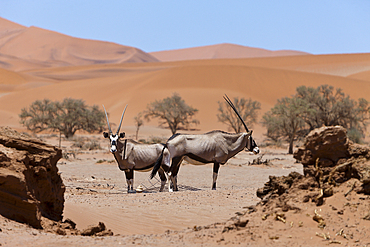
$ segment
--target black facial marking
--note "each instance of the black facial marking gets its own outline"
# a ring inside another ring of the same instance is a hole
[[[246,148],[250,151],[252,152],[255,147],[257,147],[257,145],[252,137],[250,136],[248,139]]]

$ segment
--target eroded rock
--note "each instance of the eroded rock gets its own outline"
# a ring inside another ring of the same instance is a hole
[[[318,158],[320,159],[320,167],[332,167],[341,159],[350,157],[349,146],[352,144],[347,137],[347,133],[346,129],[340,126],[332,126],[330,127],[322,127],[314,130],[309,133],[305,139],[305,143],[295,151],[293,157],[303,164],[304,168],[304,173],[308,175],[314,175],[315,171],[312,171],[312,167],[314,167]]]
[[[293,209],[297,210],[299,207],[297,202],[307,202],[312,201],[318,206],[324,204],[324,198],[334,195],[334,188],[347,181],[354,179],[360,181],[356,184],[354,182],[352,190],[358,193],[370,195],[370,147],[352,143],[347,137],[346,129],[340,126],[333,126],[331,127],[324,127],[313,130],[308,135],[303,146],[299,147],[294,156],[303,166],[303,176],[298,174],[292,173],[287,176],[278,177],[270,176],[269,181],[265,183],[264,187],[257,190],[257,196],[262,199],[261,203],[266,204],[270,204],[271,208],[279,208],[284,211]],[[304,190],[308,192],[304,193],[297,193],[304,195],[301,199],[294,194],[299,190]]]
[[[64,204],[64,197],[65,187],[59,174],[56,164],[58,160],[62,157],[62,152],[59,148],[46,144],[39,140],[28,137],[13,130],[7,127],[0,127],[0,214],[8,218],[19,222],[26,223],[36,228],[42,228],[41,223],[42,216],[54,221],[61,221]]]
[[[113,234],[114,233],[110,230],[105,228],[107,227],[105,225],[103,222],[99,222],[97,226],[91,226],[83,230],[81,233],[82,236],[112,236]]]

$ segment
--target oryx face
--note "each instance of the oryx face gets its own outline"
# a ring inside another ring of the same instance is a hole
[[[256,143],[252,137],[253,136],[249,136],[248,138],[246,147],[249,151],[255,153],[253,154],[258,154],[260,152],[259,149],[259,148]]]
[[[126,106],[122,114],[119,126],[117,131],[116,134],[113,133],[110,126],[107,112],[106,111],[104,105],[103,106],[107,120],[108,130],[109,128],[109,133],[105,132],[103,134],[104,137],[107,138],[109,137],[110,141],[110,151],[114,154],[117,150],[118,141],[120,138],[124,138],[125,134],[126,133],[119,133],[123,118],[127,105]]]
[[[117,145],[118,141],[120,138],[124,138],[125,134],[126,133],[120,133],[119,135],[115,134],[110,134],[110,135],[106,132],[104,132],[103,135],[105,138],[109,138],[110,140],[110,152],[115,153],[117,150]]]

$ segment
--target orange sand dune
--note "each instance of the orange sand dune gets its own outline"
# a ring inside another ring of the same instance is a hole
[[[361,80],[370,81],[370,68],[369,70],[353,74],[348,76],[350,78],[357,79]]]
[[[356,54],[336,54],[322,55],[300,56],[291,57],[271,58],[257,58],[252,61],[251,60],[247,61],[247,64],[253,64],[256,66],[269,67],[293,70],[308,72],[313,73],[318,73],[332,75],[343,76],[347,76],[352,74],[370,70],[370,53],[360,53]]]
[[[162,62],[174,61],[205,59],[230,58],[245,58],[260,57],[283,56],[305,55],[309,53],[297,51],[286,50],[272,51],[264,49],[259,48],[255,48],[232,44],[225,43],[221,44],[182,49],[171,50],[154,52],[148,53],[155,57]]]
[[[244,59],[227,59],[228,63],[232,65],[244,65],[257,67],[272,68],[288,70],[293,70],[314,73],[342,76],[348,76],[357,73],[370,70],[370,53],[360,53],[358,54],[340,54],[318,55],[291,56],[277,57],[250,58]],[[213,59],[212,61],[204,60],[198,60],[175,62],[171,64],[186,64],[195,66],[196,65],[210,64],[219,65],[225,64],[224,59]]]
[[[24,75],[23,77],[22,75],[15,72],[3,69],[0,68],[0,93],[6,92],[14,90],[17,86],[23,84],[27,82],[27,80]]]
[[[370,53],[365,53],[363,54],[341,54],[319,55],[290,56],[280,57],[251,58],[243,59],[218,59],[196,60],[154,63],[126,64],[124,69],[129,69],[133,71],[144,70],[155,70],[167,67],[182,66],[203,66],[207,65],[234,66],[244,66],[269,68],[307,72],[332,75],[344,77],[350,76],[358,73],[365,72],[370,70]],[[110,64],[106,72],[116,72],[112,70],[122,70],[122,67],[114,67]],[[49,72],[44,69],[39,72],[37,70],[33,73],[35,74],[39,73],[44,74]],[[69,71],[81,70],[78,66],[77,69],[68,68]],[[97,69],[99,65],[90,68]],[[63,74],[64,67],[60,70]],[[50,73],[55,73],[53,69]],[[84,70],[87,68],[81,68]]]
[[[81,39],[72,37],[55,32],[35,27],[31,27],[27,28],[1,18],[0,19],[0,54],[24,60],[22,69],[34,69],[36,66],[25,67],[25,63],[36,63],[38,66],[47,67],[97,64],[112,63],[137,62],[153,62],[158,61],[154,57],[136,48],[116,44],[108,42]],[[16,64],[5,61],[5,65],[17,71]],[[4,60],[0,65],[4,65]]]
[[[38,61],[31,61],[25,60],[12,56],[1,54],[0,55],[0,67],[6,69],[14,71],[21,71],[28,70],[45,68],[50,66],[49,64],[44,62]]]
[[[0,80],[0,84],[2,85],[6,84],[13,85],[21,84],[26,82],[26,78],[20,74],[12,71],[0,68],[0,76],[1,74]]]
[[[369,100],[370,90],[370,83],[366,81],[344,77],[282,69],[273,68],[267,63],[268,68],[247,66],[248,61],[242,59],[238,60],[218,59],[220,60],[205,60],[200,64],[196,62],[152,63],[97,65],[48,69],[44,71],[30,71],[27,75],[33,74],[34,78],[49,79],[49,83],[35,87],[30,86],[21,88],[0,98],[0,110],[8,112],[8,116],[1,119],[0,124],[20,128],[17,116],[22,108],[27,106],[37,99],[48,98],[52,100],[61,100],[66,97],[79,98],[83,99],[89,104],[105,105],[110,114],[111,122],[118,122],[125,104],[129,105],[125,117],[123,129],[131,136],[135,131],[133,118],[146,108],[147,104],[156,100],[171,96],[176,91],[186,102],[199,110],[196,117],[201,122],[197,129],[201,132],[217,129],[228,130],[226,126],[217,121],[218,100],[222,102],[225,93],[232,97],[244,97],[259,101],[262,105],[262,110],[260,116],[274,105],[277,99],[294,94],[297,86],[304,85],[316,87],[323,84],[327,84],[342,88],[345,92],[355,99],[363,97]],[[155,135],[157,122],[153,121],[145,124],[142,130],[146,133]],[[159,130],[163,134],[169,136],[170,130]],[[262,136],[262,129],[257,125],[258,135]]]
[[[0,17],[0,37],[3,38],[4,36],[8,36],[12,33],[20,31],[26,29],[26,27],[22,25],[16,23]]]

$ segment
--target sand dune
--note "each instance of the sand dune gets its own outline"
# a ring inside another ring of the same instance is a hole
[[[0,18],[0,54],[8,56],[0,65],[16,70],[17,65],[15,59],[11,60],[10,58],[17,58],[24,61],[18,61],[23,64],[22,69],[31,69],[43,67],[53,67],[98,64],[115,63],[142,62],[154,62],[158,60],[139,49],[108,42],[89,40],[76,38],[51,31],[32,26],[28,28],[24,27]],[[30,67],[25,66],[27,63]],[[33,62],[36,65],[32,66]]]
[[[350,78],[357,79],[361,80],[370,81],[370,68],[369,70],[363,71],[358,73],[352,74],[348,76]]]
[[[26,27],[22,25],[16,23],[0,17],[0,37],[8,36],[8,34],[26,29]]]
[[[25,83],[27,82],[26,78],[20,74],[19,74],[15,72],[0,68],[0,75],[1,73],[0,81],[0,85],[8,84],[9,85],[15,85]]]
[[[274,105],[279,98],[293,95],[297,87],[303,85],[316,87],[323,84],[327,84],[342,88],[347,94],[356,99],[362,97],[367,98],[370,92],[370,82],[353,78],[275,68],[246,66],[247,60],[215,60],[205,60],[200,64],[185,62],[167,63],[163,64],[159,63],[148,63],[100,65],[59,68],[33,71],[29,71],[26,75],[34,77],[17,90],[0,98],[0,110],[14,114],[38,99],[48,98],[54,100],[61,100],[67,97],[84,99],[88,104],[104,105],[110,113],[111,122],[117,122],[125,105],[129,105],[124,122],[124,128],[128,134],[134,134],[134,116],[146,108],[147,104],[156,100],[171,96],[176,91],[186,102],[200,111],[195,117],[201,122],[196,128],[202,132],[217,129],[227,130],[227,126],[218,122],[216,117],[218,105],[218,101],[223,101],[222,97],[225,93],[232,97],[244,97],[259,101],[262,105],[262,110],[260,116]],[[20,129],[17,117],[12,114],[11,118],[1,120],[1,124],[7,124]],[[143,130],[157,125],[155,120],[144,125]],[[36,84],[37,80],[49,80],[45,85]],[[170,134],[170,130],[164,130],[160,133]],[[257,135],[262,136],[261,129]]]
[[[248,64],[253,64],[256,66],[269,67],[292,70],[302,71],[306,72],[332,75],[341,76],[348,76],[357,73],[370,70],[370,54],[368,53],[358,54],[337,54],[321,55],[299,56],[291,57],[269,58],[257,58],[252,61],[248,61]]]
[[[162,62],[173,61],[193,60],[202,59],[232,58],[242,58],[265,57],[284,56],[307,55],[308,53],[298,51],[286,50],[271,51],[269,50],[244,46],[226,43],[214,45],[172,50],[153,52],[149,53]]]
[[[276,57],[248,58],[250,59],[227,59],[228,63],[232,65],[244,65],[256,67],[270,68],[301,71],[306,72],[342,76],[350,76],[350,75],[370,70],[370,53],[362,53],[357,54],[339,54],[317,55],[292,56]],[[212,61],[202,60],[181,61],[181,64],[194,65],[192,66],[207,64],[211,63],[215,65],[225,64],[224,59],[213,59]]]
[[[6,69],[14,71],[21,71],[26,70],[39,69],[49,67],[49,65],[43,62],[39,61],[31,61],[25,60],[12,56],[1,54],[0,55],[0,67]]]

